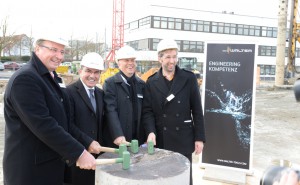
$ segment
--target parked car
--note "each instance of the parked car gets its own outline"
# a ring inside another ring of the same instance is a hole
[[[5,62],[4,64],[4,68],[10,70],[16,70],[20,68],[21,67],[18,63],[14,62]]]
[[[0,71],[2,71],[6,68],[4,68],[4,65],[1,61],[0,64]]]

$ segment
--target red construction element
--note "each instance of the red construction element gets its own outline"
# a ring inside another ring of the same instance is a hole
[[[111,50],[105,59],[109,67],[109,62],[114,62],[115,58],[115,51],[122,47],[124,44],[124,1],[126,0],[114,0],[113,3],[113,15],[112,34],[112,48]]]

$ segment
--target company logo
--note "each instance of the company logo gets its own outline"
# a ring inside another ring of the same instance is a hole
[[[229,54],[232,53],[240,53],[245,52],[249,53],[250,52],[251,54],[252,50],[253,49],[232,49],[232,48],[228,46],[226,50],[222,50],[222,52],[225,52]]]

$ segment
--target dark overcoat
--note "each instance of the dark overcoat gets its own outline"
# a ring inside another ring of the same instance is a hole
[[[6,124],[5,131],[5,142],[3,162],[4,185],[62,185],[63,181],[65,161],[70,164],[75,163],[78,157],[82,154],[84,147],[67,132],[72,132],[69,120],[69,100],[66,93],[61,90],[62,85],[58,83],[60,79],[56,76],[54,80],[47,69],[35,54],[34,52],[30,62],[14,73],[11,77],[7,85],[4,98],[4,115]],[[77,133],[78,138],[80,133]]]
[[[176,66],[176,72],[170,91],[168,88],[162,74],[161,69],[153,75],[148,78],[145,89],[143,107],[143,117],[142,121],[144,125],[147,135],[153,131],[156,135],[156,147],[173,151],[178,152],[185,155],[193,153],[195,148],[195,141],[205,141],[204,122],[200,94],[195,75],[192,72],[181,69]]]
[[[137,104],[138,122],[136,128],[133,128],[133,116],[132,111],[133,113],[132,103],[130,100],[130,94],[129,90],[125,81],[122,77],[120,72],[107,79],[106,80],[103,87],[104,93],[104,99],[106,106],[106,122],[108,126],[113,140],[120,136],[125,136],[126,140],[130,141],[133,139],[138,139],[140,145],[145,142],[145,138],[144,129],[141,124],[141,114],[142,108],[143,94],[145,82],[136,76],[136,87],[135,85],[137,96]],[[133,129],[135,129],[137,134],[137,138],[132,138]]]
[[[94,140],[100,143],[100,145],[103,145],[103,135],[102,131],[103,123],[104,108],[103,95],[104,95],[103,90],[95,86],[95,91],[94,91],[96,102],[96,106],[97,108],[95,113],[88,95],[81,80],[78,80],[72,84],[67,87],[67,91],[70,97],[71,107],[71,119],[72,121],[82,134],[83,145],[87,149]],[[84,185],[90,185],[95,184],[95,171],[91,170],[82,170],[74,165],[71,168],[66,170],[66,175],[70,177],[73,184]]]

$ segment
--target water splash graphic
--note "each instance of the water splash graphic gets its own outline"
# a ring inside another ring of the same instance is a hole
[[[223,94],[223,99],[216,93],[212,91],[207,89],[206,92],[207,92],[207,96],[217,99],[220,107],[219,108],[215,108],[207,109],[206,112],[212,112],[224,114],[231,115],[234,121],[236,131],[240,144],[244,149],[248,149],[250,145],[250,135],[251,125],[246,125],[241,122],[243,120],[251,116],[250,114],[251,112],[251,108],[252,92],[248,90],[243,95],[239,96],[235,95],[235,93],[231,91],[224,89],[223,90],[224,96]]]

